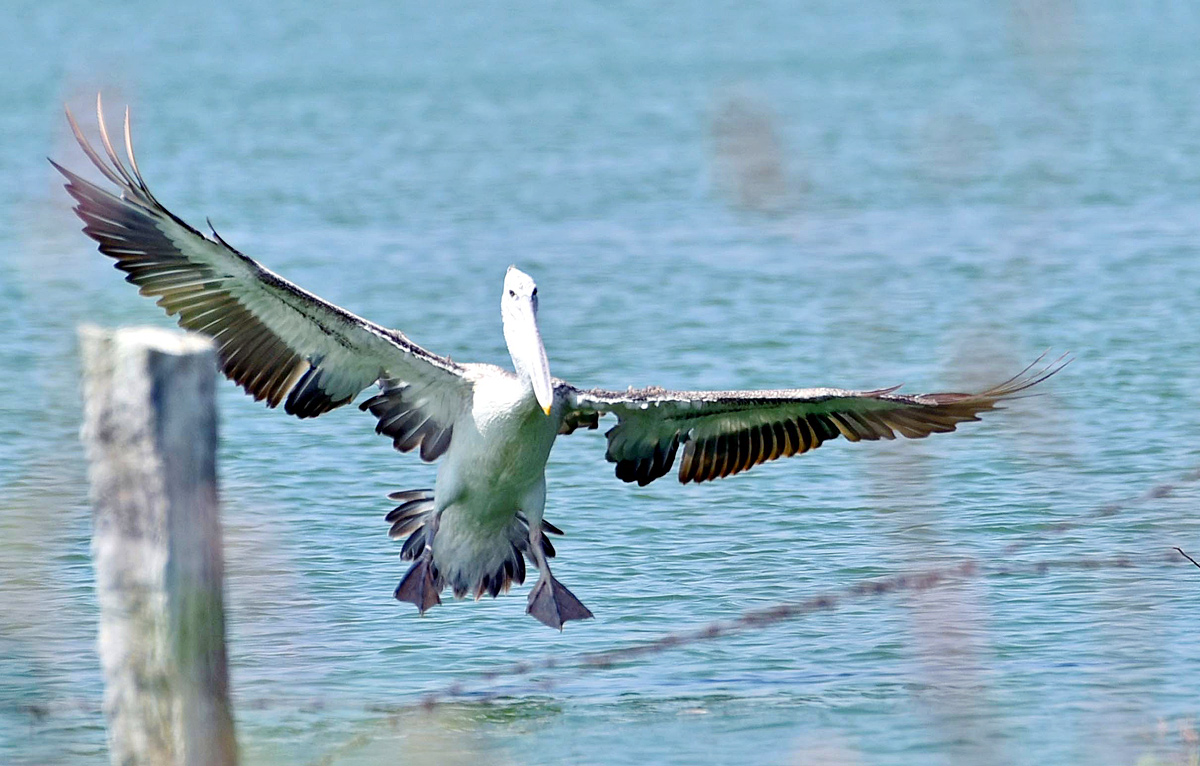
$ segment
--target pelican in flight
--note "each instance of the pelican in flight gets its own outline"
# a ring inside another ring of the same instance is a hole
[[[501,297],[503,332],[514,370],[488,364],[458,363],[416,345],[400,332],[372,323],[303,290],[230,246],[214,231],[208,237],[170,212],[150,192],[134,158],[126,109],[123,162],[109,138],[98,97],[99,136],[107,161],[92,147],[69,112],[66,116],[84,153],[116,190],[115,194],[50,161],[63,175],[86,233],[139,290],[186,328],[214,339],[223,372],[256,399],[300,418],[312,418],[351,402],[363,390],[376,385],[378,392],[359,405],[377,419],[375,430],[402,452],[416,451],[426,463],[441,459],[434,488],[397,492],[388,496],[399,504],[387,515],[392,539],[405,539],[400,557],[413,562],[393,594],[424,612],[438,603],[447,584],[457,598],[495,596],[524,581],[526,557],[540,574],[528,598],[527,614],[558,630],[566,621],[593,617],[591,611],[552,575],[548,560],[556,553],[546,533],[563,534],[543,516],[546,498],[545,465],[556,438],[580,428],[595,429],[601,416],[616,415],[616,424],[607,431],[607,456],[620,480],[646,485],[677,467],[680,483],[704,482],[736,474],[766,462],[807,452],[839,436],[853,442],[946,433],[1056,373],[1066,362],[1030,366],[1013,378],[979,393],[899,394],[895,387],[864,391],[819,388],[748,391],[671,391],[656,387],[623,391],[584,390],[552,377],[537,322],[538,292],[534,280],[514,266],[506,272]]]

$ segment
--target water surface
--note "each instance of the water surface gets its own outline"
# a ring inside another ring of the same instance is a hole
[[[550,461],[547,518],[566,529],[556,573],[598,616],[556,634],[523,615],[525,588],[497,601],[450,603],[421,618],[390,595],[404,568],[382,522],[388,490],[430,485],[435,469],[391,451],[354,407],[305,423],[262,408],[225,383],[219,393],[232,679],[244,762],[750,763],[1127,763],[1188,757],[1200,668],[1200,570],[1158,564],[1170,545],[1200,551],[1196,484],[1181,479],[1198,464],[1200,225],[1200,15],[1192,4],[1013,0],[1010,4],[706,4],[647,9],[635,4],[453,7],[229,3],[165,13],[152,4],[18,4],[0,35],[0,136],[0,365],[0,760],[13,764],[106,763],[79,420],[76,324],[168,323],[90,247],[45,156],[82,168],[59,109],[65,100],[85,117],[94,91],[133,108],[140,164],[157,196],[193,224],[210,217],[226,239],[297,283],[455,359],[507,363],[497,311],[504,268],[515,262],[539,280],[544,332],[554,374],[581,385],[701,388],[905,384],[914,391],[986,385],[1008,376],[1049,347],[1073,351],[1077,361],[1033,398],[946,438],[880,445],[828,444],[813,454],[698,488],[661,480],[641,490],[615,481],[595,431],[562,438]],[[562,671],[499,683],[502,700],[407,712],[425,694],[508,661],[614,648],[881,576],[973,558],[986,565],[1088,557],[1129,556],[1139,567],[983,576],[932,591],[846,602],[837,610],[588,672]],[[1166,481],[1174,491],[1129,502]]]

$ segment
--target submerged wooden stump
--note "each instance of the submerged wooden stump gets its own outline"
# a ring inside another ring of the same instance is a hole
[[[198,336],[151,328],[130,328],[111,331],[86,326],[80,329],[85,396],[83,438],[88,452],[93,514],[92,551],[100,609],[99,650],[106,683],[104,704],[112,764],[233,766],[238,758],[229,701],[222,592],[223,564],[215,463],[217,425],[214,398],[217,364],[212,342]]]

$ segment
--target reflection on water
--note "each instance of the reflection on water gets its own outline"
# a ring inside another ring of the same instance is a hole
[[[388,490],[429,485],[434,469],[391,451],[352,407],[301,423],[220,389],[231,668],[245,762],[730,763],[1183,762],[1196,757],[1197,572],[1189,565],[984,576],[944,589],[848,602],[839,609],[582,673],[558,669],[499,684],[504,700],[414,712],[421,695],[515,660],[611,649],[906,570],[973,558],[983,563],[1159,556],[1172,545],[1200,550],[1194,505],[1197,432],[1200,122],[1197,10],[1184,3],[1135,12],[1116,3],[1021,2],[948,8],[911,3],[644,10],[620,4],[541,9],[217,5],[203,12],[63,3],[31,6],[0,31],[5,149],[0,155],[0,365],[0,762],[21,764],[105,762],[78,406],[74,325],[166,322],[89,247],[44,156],[82,167],[59,110],[64,99],[83,115],[97,86],[111,103],[131,102],[140,164],[159,197],[194,224],[209,214],[226,239],[296,282],[456,359],[506,363],[497,310],[503,270],[515,262],[540,281],[545,336],[554,374],[582,385],[734,388],[797,385],[973,387],[1010,375],[1048,346],[1078,357],[1043,393],[949,436],[916,443],[837,445],[708,486],[624,486],[612,477],[599,433],[561,439],[549,465],[550,517],[566,530],[556,572],[598,615],[558,635],[524,616],[524,590],[494,601],[450,603],[421,618],[389,596],[403,568],[382,521]],[[1102,516],[1094,511],[1169,480],[1176,488]]]

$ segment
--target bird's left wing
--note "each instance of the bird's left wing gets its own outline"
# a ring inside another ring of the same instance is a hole
[[[709,481],[745,471],[760,463],[803,453],[841,435],[850,441],[893,439],[897,433],[908,438],[922,438],[932,433],[954,431],[959,422],[979,420],[978,413],[996,408],[1000,401],[1014,397],[1056,373],[1068,360],[1061,359],[1036,370],[1037,362],[1009,380],[979,393],[897,394],[896,387],[870,391],[853,391],[825,388],[753,391],[669,391],[658,388],[625,391],[581,390],[560,382],[560,395],[566,403],[561,431],[567,434],[580,427],[596,428],[601,414],[616,413],[619,422],[607,432],[607,460],[616,463],[616,477],[643,486],[669,472],[682,448],[678,477],[681,483]]]
[[[471,386],[464,368],[413,343],[400,332],[379,326],[325,301],[287,281],[233,248],[214,233],[209,239],[167,210],[149,191],[134,160],[127,111],[124,136],[128,169],[120,159],[109,140],[98,98],[97,111],[106,163],[89,143],[68,111],[68,119],[82,149],[104,177],[118,188],[115,195],[51,161],[68,181],[66,188],[77,203],[75,210],[85,224],[84,230],[144,294],[153,298],[185,328],[214,338],[223,371],[257,400],[265,400],[270,408],[284,402],[286,411],[301,418],[314,417],[351,401],[361,391],[377,381],[385,392],[362,405],[380,419],[376,430],[392,438],[402,452],[419,447],[423,458],[430,461],[446,450],[455,414],[470,400]]]

